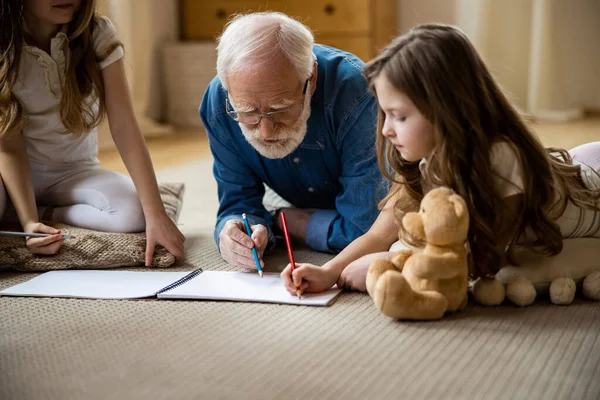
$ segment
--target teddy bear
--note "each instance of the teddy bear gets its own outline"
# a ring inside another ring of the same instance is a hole
[[[508,265],[500,269],[494,278],[488,278],[478,279],[473,286],[473,296],[476,302],[483,305],[497,305],[502,303],[506,298],[515,305],[522,306],[527,306],[533,303],[537,296],[543,296],[548,295],[551,302],[558,305],[567,305],[573,302],[578,286],[581,286],[583,296],[592,300],[600,300],[600,238],[572,238],[563,240],[563,250],[555,256],[549,257],[537,253],[522,247],[515,250],[514,257],[517,265]]]
[[[426,243],[423,250],[402,250],[395,253],[391,259],[375,259],[368,268],[366,282],[367,290],[381,313],[394,319],[413,320],[426,320],[441,319],[446,312],[453,312],[464,308],[467,303],[468,281],[468,270],[467,251],[465,245],[469,227],[469,218],[468,209],[464,199],[449,188],[441,187],[432,190],[425,195],[421,202],[419,211],[405,214],[401,222],[403,226],[410,234]]]

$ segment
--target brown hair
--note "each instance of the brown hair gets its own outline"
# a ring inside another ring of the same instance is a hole
[[[123,45],[119,42],[114,43],[101,55],[96,55],[93,47],[92,34],[98,23],[99,18],[95,12],[96,0],[82,0],[81,6],[68,26],[67,35],[69,48],[71,53],[70,62],[67,68],[60,108],[61,120],[67,131],[56,133],[81,135],[87,133],[99,124],[106,115],[106,109],[104,99],[104,86],[98,63],[108,56],[116,48]],[[18,75],[18,69],[23,46],[28,38],[24,30],[23,9],[23,0],[1,0],[0,19],[0,139],[6,134],[22,125],[23,109],[11,91],[12,86]],[[98,111],[94,113],[93,102],[88,99],[91,95],[93,100],[98,100]]]
[[[417,162],[407,162],[381,134],[385,116],[381,108],[379,110],[376,146],[380,169],[384,175],[393,182],[390,192],[381,204],[403,191],[394,207],[396,216],[416,210],[423,196],[423,179],[436,186],[448,186],[461,195],[467,202],[470,214],[469,244],[474,263],[471,267],[472,276],[481,276],[497,273],[505,254],[496,246],[495,225],[498,217],[497,210],[504,205],[493,186],[490,152],[492,144],[501,141],[509,142],[515,150],[522,168],[524,189],[522,206],[515,217],[518,223],[510,239],[510,245],[529,227],[538,238],[533,247],[547,254],[554,255],[562,251],[562,237],[559,228],[553,220],[564,211],[568,199],[579,206],[596,209],[595,201],[600,198],[600,191],[587,188],[582,179],[580,166],[574,166],[568,153],[561,149],[545,149],[501,91],[470,41],[459,29],[451,26],[432,24],[415,27],[406,34],[395,39],[373,60],[366,65],[365,74],[371,88],[375,93],[374,82],[378,76],[385,76],[392,86],[409,97],[423,116],[434,126],[435,144],[422,177]],[[418,244],[400,227],[400,236],[412,244]],[[557,191],[564,194],[559,207],[554,209]]]

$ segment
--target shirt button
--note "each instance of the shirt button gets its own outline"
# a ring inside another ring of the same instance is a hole
[[[316,190],[312,187],[309,187],[308,190],[308,191],[312,193]]]
[[[296,156],[293,160],[294,163],[298,164],[300,161],[301,160],[297,157]]]

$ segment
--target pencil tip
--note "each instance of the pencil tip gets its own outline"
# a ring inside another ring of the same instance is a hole
[[[263,277],[263,271],[261,270],[258,272],[261,278]]]
[[[303,299],[302,298],[302,291],[298,289],[296,293],[299,300]]]

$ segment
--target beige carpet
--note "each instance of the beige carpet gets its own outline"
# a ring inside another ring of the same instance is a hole
[[[465,311],[438,322],[400,323],[379,316],[367,295],[345,292],[331,308],[217,302],[148,300],[126,301],[20,298],[0,298],[0,399],[550,399],[600,399],[600,304],[580,300],[570,307],[552,306],[543,301],[522,310],[514,307],[483,308],[470,305]],[[175,270],[189,270],[195,267],[224,270],[230,268],[221,261],[211,236],[216,212],[216,190],[207,160],[160,173],[160,180],[185,181],[188,187],[180,221],[187,238],[187,257]],[[1,273],[0,289],[30,279],[35,274]],[[329,256],[298,248],[296,261],[324,262]],[[278,270],[287,263],[283,248],[267,260],[268,270]]]

